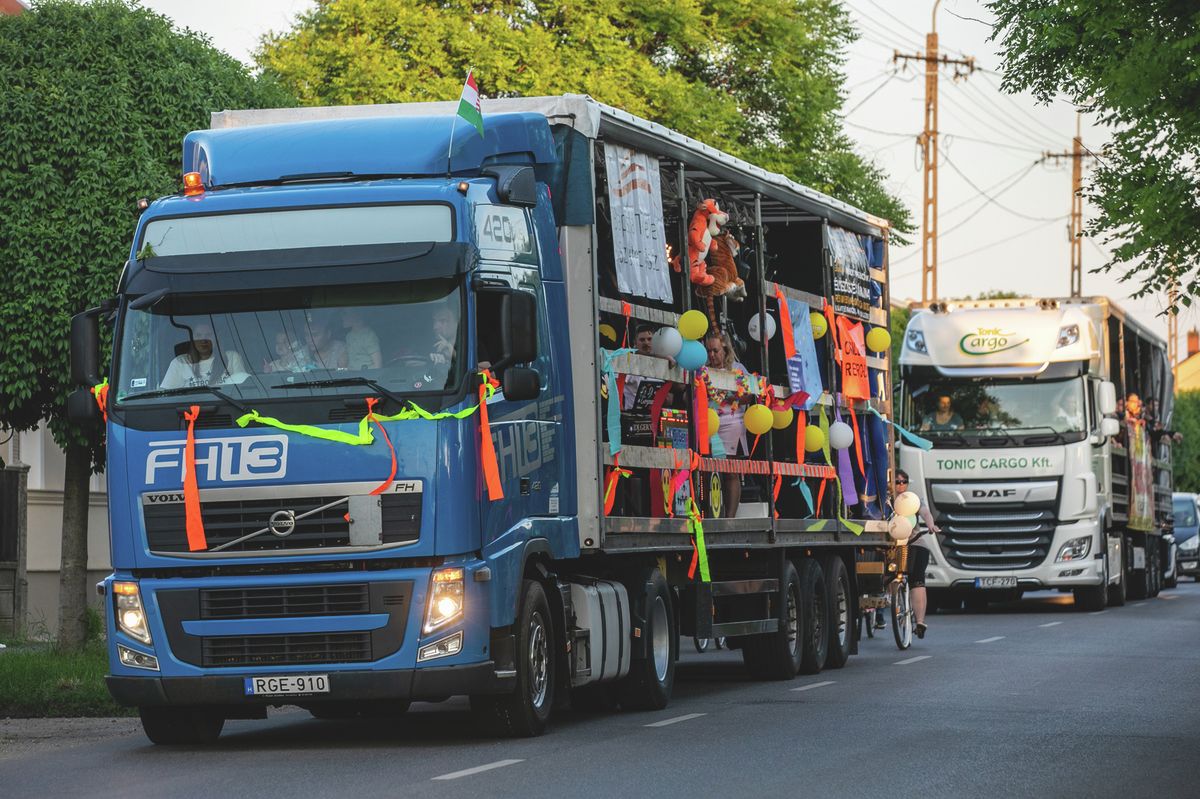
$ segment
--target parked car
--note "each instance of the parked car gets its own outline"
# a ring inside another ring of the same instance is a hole
[[[1173,493],[1174,539],[1178,549],[1177,576],[1189,576],[1200,581],[1200,515],[1200,504],[1196,493]]]

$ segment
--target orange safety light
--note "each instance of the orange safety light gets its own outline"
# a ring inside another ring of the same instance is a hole
[[[183,175],[183,192],[184,196],[193,196],[202,195],[205,191],[200,172],[188,172]]]

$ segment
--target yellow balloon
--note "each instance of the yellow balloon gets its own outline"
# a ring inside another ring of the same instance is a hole
[[[810,314],[810,321],[813,333],[814,340],[822,338],[828,330],[828,323],[826,317],[822,314],[814,312]]]
[[[686,340],[698,340],[704,336],[708,329],[708,320],[704,313],[698,310],[690,310],[681,315],[678,324],[678,329],[682,337]]]
[[[710,408],[708,411],[708,432],[710,436],[715,435],[719,428],[720,419],[718,413],[714,410]]]
[[[891,342],[891,338],[888,330],[882,327],[874,327],[867,333],[865,342],[868,349],[874,352],[882,352],[889,349]]]
[[[791,408],[787,408],[782,410],[772,410],[773,420],[773,428],[777,430],[781,430],[786,428],[791,425],[795,414]]]
[[[822,450],[825,442],[825,437],[821,429],[816,426],[810,425],[805,428],[805,440],[804,447],[807,452],[816,452]]]
[[[748,432],[755,435],[761,435],[771,430],[774,418],[770,409],[764,405],[758,404],[752,406],[746,410],[744,417],[744,423]]]

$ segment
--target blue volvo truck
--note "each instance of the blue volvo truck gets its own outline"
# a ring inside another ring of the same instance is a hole
[[[105,424],[113,574],[104,582],[112,696],[139,711],[147,736],[159,744],[215,741],[227,718],[263,718],[270,706],[299,705],[320,719],[403,713],[411,702],[469,695],[473,711],[502,735],[540,735],[555,708],[597,699],[633,710],[667,706],[683,636],[728,639],[755,677],[783,679],[843,665],[854,650],[860,595],[878,591],[891,452],[888,354],[865,354],[872,396],[845,398],[837,348],[813,337],[809,313],[845,314],[887,329],[886,222],[660,126],[578,95],[483,101],[484,133],[454,118],[454,103],[222,112],[183,141],[183,190],[145,207],[114,298],[72,319],[72,419]],[[656,241],[682,253],[699,198],[719,203],[740,238],[746,301],[718,297],[706,312],[735,346],[740,366],[692,371],[634,346],[635,338],[706,302]],[[700,417],[724,395],[745,406],[773,398],[780,422],[799,417],[815,427],[857,411],[861,450],[841,479],[828,450],[804,453],[802,431],[779,423],[739,459],[710,449]],[[755,342],[743,333],[752,314],[778,317],[787,314],[819,360],[805,402],[794,399],[782,336]],[[670,408],[612,407],[632,380],[659,386]],[[625,189],[643,191],[650,205],[622,206]],[[112,332],[112,360],[100,358],[101,326]],[[659,294],[637,284],[640,268],[655,273]]]

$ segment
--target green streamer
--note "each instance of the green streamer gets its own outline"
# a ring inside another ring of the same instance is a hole
[[[694,535],[696,542],[699,569],[702,582],[707,583],[711,582],[708,557],[700,515],[694,499],[689,497],[688,523],[689,531]]]

